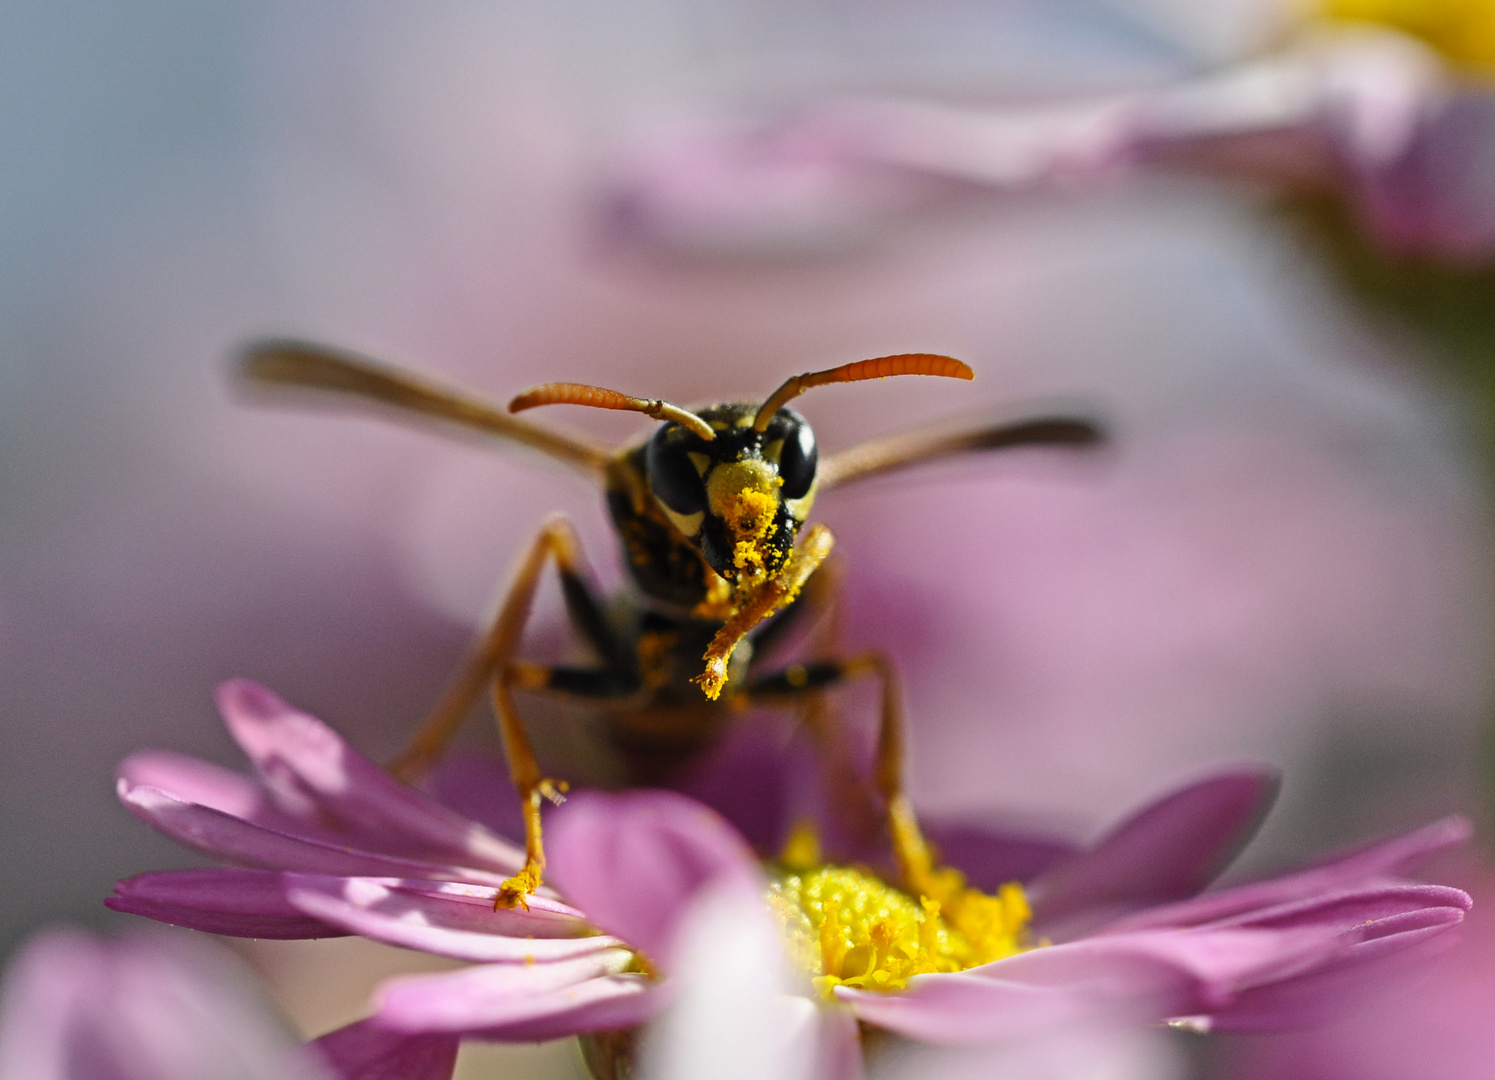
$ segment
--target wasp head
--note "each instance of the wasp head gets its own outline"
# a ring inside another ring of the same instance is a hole
[[[788,560],[815,493],[817,451],[813,433],[804,418],[785,404],[811,387],[912,374],[972,379],[972,369],[951,357],[913,352],[880,357],[789,377],[762,405],[728,404],[691,412],[661,399],[636,398],[610,389],[575,383],[548,383],[532,388],[509,402],[510,413],[545,405],[572,404],[643,413],[665,422],[645,446],[648,483],[654,499],[682,535],[696,545],[711,568],[741,590],[778,573]]]
[[[653,497],[679,531],[697,545],[711,569],[740,587],[778,573],[788,558],[814,497],[817,451],[813,431],[803,417],[789,408],[779,408],[761,431],[755,428],[756,405],[728,404],[698,411],[715,436],[710,441],[681,423],[667,423],[654,434],[646,449],[648,480]]]

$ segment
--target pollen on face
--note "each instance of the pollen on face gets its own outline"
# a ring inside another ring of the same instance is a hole
[[[827,999],[837,984],[885,992],[902,991],[914,975],[935,972],[955,972],[1009,956],[1026,949],[1026,930],[1031,913],[1020,884],[1007,884],[993,896],[959,885],[941,900],[925,897],[915,898],[854,867],[823,866],[812,870],[785,873],[770,885],[766,903],[784,932],[789,954]]]
[[[723,520],[736,539],[733,552],[733,560],[736,568],[749,574],[760,573],[764,570],[763,544],[771,538],[776,528],[775,517],[777,502],[774,496],[766,492],[748,489],[737,493],[723,505]]]

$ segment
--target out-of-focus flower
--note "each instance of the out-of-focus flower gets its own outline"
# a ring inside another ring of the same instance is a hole
[[[667,242],[696,246],[805,244],[841,237],[888,213],[974,187],[1014,192],[1056,185],[1095,185],[1141,167],[1200,169],[1293,192],[1327,190],[1341,194],[1381,244],[1398,251],[1479,263],[1495,254],[1495,86],[1450,66],[1449,58],[1490,63],[1491,4],[1416,5],[1345,2],[1331,7],[1335,19],[1315,23],[1274,54],[1178,81],[1052,104],[982,108],[927,101],[866,98],[822,101],[761,125],[708,122],[648,139],[620,169],[611,210],[623,225]],[[1446,18],[1400,17],[1409,7],[1440,9]]]
[[[405,1080],[445,1080],[451,1073],[457,1050],[456,1040],[440,1036],[401,1037],[365,1024],[355,1024],[324,1037],[308,1049],[297,1045],[240,969],[206,945],[159,933],[139,934],[108,942],[71,930],[52,930],[37,937],[16,957],[6,975],[0,1006],[0,1075],[11,1080],[373,1080],[396,1075]]]
[[[161,933],[139,934],[110,942],[72,930],[52,930],[37,937],[16,957],[7,973],[0,1010],[0,1074],[10,1080],[266,1080],[327,1080],[327,1075],[312,1057],[300,1051],[240,970],[203,943],[190,942]]]

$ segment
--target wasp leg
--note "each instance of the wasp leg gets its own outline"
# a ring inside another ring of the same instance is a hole
[[[517,648],[547,556],[555,560],[570,621],[607,662],[614,665],[623,654],[619,642],[609,629],[570,522],[558,517],[546,523],[514,574],[502,608],[489,630],[477,641],[452,684],[406,746],[389,764],[390,772],[409,783],[435,764],[480,697],[485,687]]]
[[[535,592],[547,561],[554,557],[572,615],[579,603],[586,614],[575,622],[587,636],[606,634],[606,625],[588,584],[574,529],[564,518],[553,518],[544,526],[517,569],[496,620],[474,650],[457,679],[407,747],[391,764],[391,772],[405,780],[420,773],[439,757],[490,680],[503,745],[514,784],[520,798],[526,825],[526,862],[520,872],[502,885],[497,902],[500,906],[524,905],[526,897],[540,885],[544,861],[540,830],[539,805],[542,798],[560,799],[557,784],[543,776],[523,723],[513,705],[508,687],[534,665],[510,665],[531,611]],[[610,643],[605,652],[616,651]]]
[[[892,850],[908,889],[939,900],[950,890],[920,829],[903,784],[906,727],[896,672],[887,658],[874,652],[849,658],[824,660],[795,665],[751,681],[744,694],[749,699],[808,699],[807,720],[826,724],[824,712],[816,716],[817,701],[827,689],[868,677],[877,677],[881,687],[881,709],[871,786],[884,805]],[[828,778],[837,784],[857,784],[850,769],[831,765]],[[812,732],[825,750],[844,757],[844,750],[838,742],[832,742],[828,731]]]
[[[526,898],[540,886],[545,862],[540,811],[543,799],[560,804],[566,786],[542,777],[529,737],[511,697],[514,690],[542,692],[568,697],[601,700],[626,698],[637,692],[639,682],[628,673],[611,669],[560,667],[524,662],[507,663],[493,685],[493,699],[504,750],[510,765],[512,780],[520,796],[525,830],[526,862],[518,874],[503,883],[495,900],[495,908],[527,907]]]
[[[786,605],[792,603],[806,583],[828,556],[834,544],[834,535],[823,525],[817,524],[802,539],[778,575],[767,581],[740,606],[715,634],[704,655],[705,670],[692,681],[701,686],[708,699],[716,700],[727,680],[728,662],[734,649],[755,627]]]

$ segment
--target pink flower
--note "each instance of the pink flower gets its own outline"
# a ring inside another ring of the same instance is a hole
[[[367,1029],[397,1037],[438,1036],[530,1041],[641,1025],[672,1000],[681,929],[696,903],[711,895],[751,896],[760,911],[768,881],[749,844],[717,814],[684,795],[656,791],[614,795],[584,793],[552,815],[548,838],[553,879],[568,902],[542,890],[527,911],[494,911],[497,887],[522,859],[507,841],[427,797],[394,782],[325,727],[253,684],[234,682],[219,691],[229,729],[257,767],[252,779],[169,754],[138,753],[120,767],[120,795],[130,809],[165,833],[239,868],[146,874],[121,882],[109,906],[185,926],[231,934],[290,938],[352,934],[474,962],[457,972],[393,979],[381,987]],[[857,1021],[933,1043],[983,1043],[1098,1018],[1135,1024],[1188,1016],[1217,1027],[1268,1027],[1297,1020],[1368,963],[1433,939],[1461,920],[1470,900],[1462,891],[1404,880],[1415,862],[1466,837],[1465,822],[1449,820],[1285,876],[1218,892],[1200,894],[1253,832],[1276,786],[1261,769],[1235,769],[1208,777],[1148,805],[1084,851],[971,833],[947,843],[947,857],[978,885],[1024,877],[1032,904],[1031,943],[1053,941],[962,970],[913,975],[896,994],[857,987],[855,978],[821,980],[826,1004],[808,1009],[820,1051],[839,1061],[853,1051]]]
[[[1456,818],[1340,856],[1293,874],[1196,896],[1254,830],[1273,784],[1259,771],[1219,773],[1167,796],[1133,815],[1091,848],[1053,863],[1030,883],[1034,938],[1054,941],[962,972],[915,975],[901,994],[834,986],[832,1016],[846,1016],[909,1038],[936,1043],[984,1043],[1099,1018],[1144,1023],[1186,1016],[1213,1028],[1258,1029],[1299,1022],[1363,965],[1437,937],[1461,920],[1470,900],[1458,889],[1413,883],[1401,877],[1412,864],[1467,837],[1467,825]],[[554,816],[550,843],[554,881],[600,925],[670,966],[674,937],[690,901],[706,893],[765,885],[750,851],[713,813],[674,793],[644,792],[621,795],[582,794]],[[379,1016],[402,1030],[441,1030],[442,976],[403,979],[386,987]],[[830,1018],[848,1034],[855,1028]]]
[[[8,1080],[333,1080],[373,1080],[397,1074],[405,1080],[446,1080],[455,1062],[457,1040],[442,1036],[405,1037],[361,1023],[342,1029],[305,1048],[298,1046],[255,990],[246,974],[206,944],[158,933],[138,934],[110,942],[72,930],[54,930],[35,937],[7,969],[0,1005],[0,1074]]]

